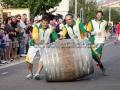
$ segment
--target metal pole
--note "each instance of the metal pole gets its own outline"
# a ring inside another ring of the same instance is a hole
[[[77,19],[77,0],[75,0],[75,15]]]
[[[108,0],[109,4],[109,24],[111,21],[111,0]]]

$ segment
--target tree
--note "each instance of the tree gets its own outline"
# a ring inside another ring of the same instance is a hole
[[[96,1],[97,0],[88,0],[90,1],[86,0],[88,1],[84,0],[78,0],[78,6],[77,4],[78,12],[77,10],[78,14],[77,15],[79,18],[80,14],[80,8],[83,8],[84,12],[84,20],[87,21],[91,19],[95,18],[96,11],[98,10],[98,5]],[[74,7],[75,3],[75,0],[71,0],[70,3],[70,9],[69,13],[74,13],[75,11],[75,5]]]
[[[59,3],[63,0],[1,0],[1,4],[3,8],[29,8],[31,13],[32,18],[33,17],[37,15],[38,14],[42,14],[47,13],[45,12],[51,8],[55,8],[54,7],[59,5]],[[52,10],[55,11],[55,9]]]
[[[118,17],[120,17],[120,13],[119,10],[115,9],[117,8],[112,8],[111,11],[111,21],[115,22],[113,23],[118,23],[118,22],[120,18]],[[103,10],[104,15],[103,18],[104,19],[108,21],[109,21],[109,8],[107,8]]]

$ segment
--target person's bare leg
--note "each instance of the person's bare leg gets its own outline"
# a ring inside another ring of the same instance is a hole
[[[6,52],[4,54],[5,62],[6,60],[8,64],[8,47],[6,47]]]
[[[18,57],[17,54],[18,48],[16,46],[15,51],[15,59],[19,58]]]
[[[29,74],[33,74],[32,70],[33,68],[33,64],[27,62],[27,66]]]
[[[12,57],[12,59],[15,59],[14,53],[15,55],[14,49],[13,47],[11,51]]]
[[[26,79],[32,79],[33,78],[33,74],[32,70],[33,68],[33,64],[27,62],[27,66],[29,74],[26,76]]]
[[[102,72],[105,77],[106,75],[107,77],[108,73],[104,67],[101,61],[102,54],[98,54],[99,59],[98,62],[99,65]]]
[[[38,65],[37,73],[40,73],[43,67],[43,61],[40,61]]]
[[[96,62],[100,65],[102,64],[101,59],[102,55],[101,54],[97,54],[99,58]]]
[[[36,73],[34,77],[35,77],[36,80],[40,80],[40,73],[43,67],[43,61],[40,61],[38,65],[38,68]]]

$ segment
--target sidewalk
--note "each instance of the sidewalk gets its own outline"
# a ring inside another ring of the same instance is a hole
[[[3,64],[1,67],[0,65],[0,69],[12,66],[25,62],[25,57],[21,57],[19,60],[15,60],[11,62],[8,64]]]

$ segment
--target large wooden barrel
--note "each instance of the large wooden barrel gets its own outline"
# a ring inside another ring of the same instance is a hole
[[[50,44],[46,46],[45,45],[44,52],[43,60],[45,71],[46,81],[70,81],[75,80],[82,77],[92,74],[94,71],[93,60],[92,58],[90,46],[87,44],[89,43],[83,40],[79,41],[81,40],[63,39],[65,40],[61,40]]]

